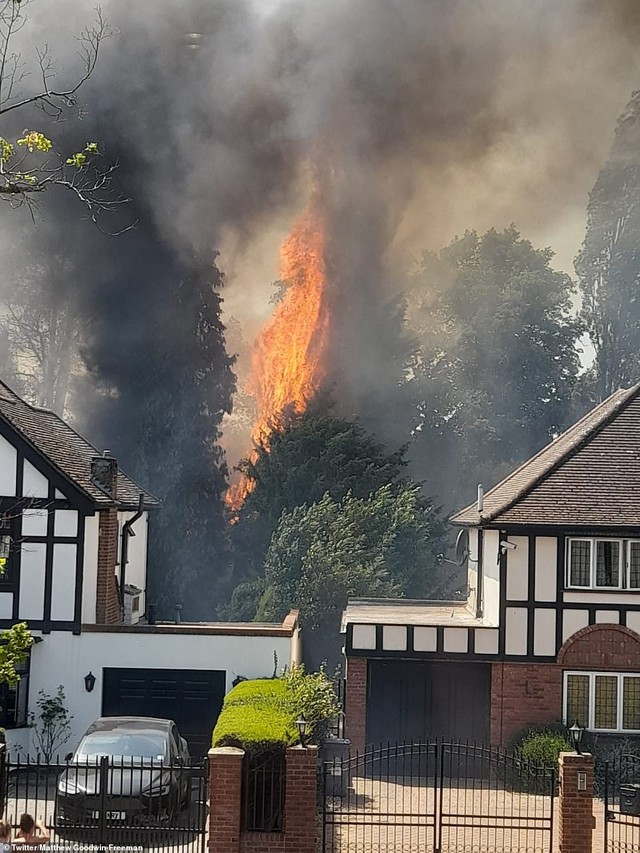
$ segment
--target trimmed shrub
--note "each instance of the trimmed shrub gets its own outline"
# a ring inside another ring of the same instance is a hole
[[[303,667],[294,667],[279,678],[247,680],[240,683],[227,694],[213,734],[213,747],[234,746],[242,748],[249,752],[265,752],[280,751],[298,742],[298,730],[296,721],[302,713],[309,723],[308,740],[315,743],[323,736],[329,723],[340,711],[332,685],[325,673],[305,674]]]
[[[521,759],[546,767],[556,767],[560,752],[571,751],[572,747],[566,735],[559,731],[546,730],[548,731],[531,732],[521,740],[518,754]]]

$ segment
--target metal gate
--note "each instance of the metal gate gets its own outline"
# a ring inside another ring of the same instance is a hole
[[[552,853],[556,770],[523,761],[502,751],[467,743],[421,742],[380,746],[342,760],[338,759],[325,763],[323,770],[324,794],[323,853],[458,853],[500,851],[535,853]]]
[[[603,785],[605,819],[604,824],[604,853],[640,853],[640,756],[623,753],[604,764]]]
[[[82,764],[19,757],[6,759],[2,750],[2,815],[17,831],[21,816],[27,813],[45,826],[58,849],[79,849],[77,844],[140,846],[145,850],[180,851],[184,853],[203,853],[206,849],[206,834],[208,803],[208,765],[206,759],[188,766],[155,761],[114,763],[105,757]]]

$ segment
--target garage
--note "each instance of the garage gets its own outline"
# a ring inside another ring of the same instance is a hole
[[[428,662],[393,660],[369,660],[366,739],[368,743],[425,741],[430,739],[467,740],[482,743],[487,741],[489,732],[490,671],[488,664],[477,662],[471,663],[434,661]]]
[[[141,716],[171,719],[175,721],[180,732],[189,744],[191,755],[198,758],[205,755],[211,745],[211,734],[223,703],[226,675],[225,671],[203,670],[104,668],[103,676],[102,716]]]

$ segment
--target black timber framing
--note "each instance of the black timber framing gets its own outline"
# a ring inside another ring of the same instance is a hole
[[[0,436],[3,437],[17,449],[17,475],[16,490],[18,499],[22,498],[23,484],[23,463],[25,459],[31,463],[38,470],[42,469],[43,474],[54,487],[64,494],[69,496],[74,508],[80,509],[86,513],[92,513],[96,506],[94,501],[69,478],[56,468],[46,456],[32,444],[26,440],[22,434],[0,417]],[[21,483],[18,489],[18,479]]]

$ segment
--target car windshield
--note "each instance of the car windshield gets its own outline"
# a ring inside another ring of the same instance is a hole
[[[95,758],[105,756],[120,758],[143,758],[161,760],[166,758],[166,747],[164,739],[159,735],[151,733],[133,733],[97,732],[86,736],[81,743],[77,752],[77,757],[88,758]]]

